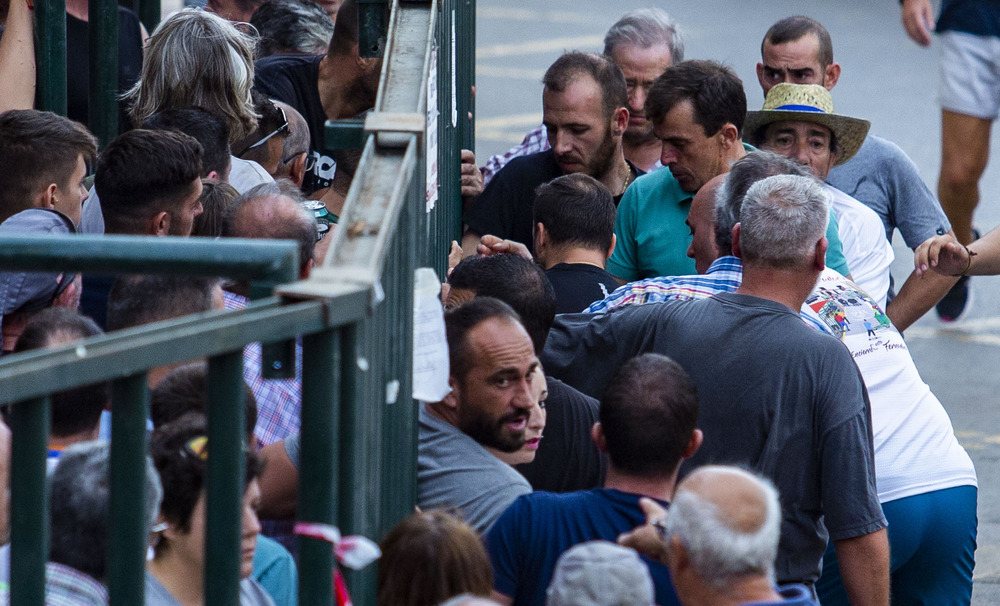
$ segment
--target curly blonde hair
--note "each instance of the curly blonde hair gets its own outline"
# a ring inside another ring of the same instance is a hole
[[[238,141],[255,130],[258,117],[254,110],[250,92],[254,81],[254,52],[256,41],[251,35],[244,34],[228,21],[212,13],[193,9],[177,11],[159,25],[148,40],[139,81],[123,97],[132,103],[128,112],[137,126],[156,112],[177,107],[202,107],[225,121],[230,128],[230,142]]]

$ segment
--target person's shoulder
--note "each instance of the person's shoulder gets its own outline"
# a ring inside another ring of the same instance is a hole
[[[551,149],[511,159],[493,178],[503,180],[531,178],[542,178],[551,179],[552,175],[559,176],[561,172],[558,165],[555,161],[554,153]]]
[[[581,409],[596,413],[599,409],[599,401],[583,393],[571,386],[553,377],[546,375],[546,379],[548,392],[547,402],[555,401],[564,407],[569,407]]]
[[[639,176],[628,188],[625,193],[628,198],[630,191],[633,196],[646,196],[655,192],[662,196],[668,196],[676,198],[684,198],[693,197],[692,193],[684,192],[668,167],[663,168]]]

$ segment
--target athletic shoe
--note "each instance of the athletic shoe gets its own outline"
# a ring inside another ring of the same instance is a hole
[[[956,322],[965,318],[971,309],[971,290],[968,276],[962,276],[941,300],[936,304],[935,308],[939,317],[942,322]]]

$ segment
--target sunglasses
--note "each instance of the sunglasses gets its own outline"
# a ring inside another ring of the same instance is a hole
[[[272,106],[280,111],[282,122],[275,130],[255,143],[247,147],[238,154],[236,154],[239,158],[247,152],[263,145],[273,137],[289,130],[289,126],[285,112],[283,108],[279,106]]]

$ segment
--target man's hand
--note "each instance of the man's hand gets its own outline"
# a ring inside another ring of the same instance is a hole
[[[933,236],[918,246],[914,253],[915,272],[920,275],[930,270],[945,276],[957,276],[963,274],[971,267],[970,263],[971,259],[969,250],[961,244],[950,234]]]
[[[484,188],[484,183],[482,175],[476,163],[475,157],[472,151],[463,149],[461,152],[461,194],[463,202],[470,201],[480,195]]]
[[[931,43],[931,32],[934,28],[933,21],[933,11],[930,0],[902,0],[902,21],[905,29],[910,38],[920,45],[926,47]]]
[[[617,542],[621,545],[634,549],[639,553],[667,565],[667,546],[660,533],[658,526],[663,525],[668,511],[651,499],[644,497],[639,500],[640,507],[646,516],[646,523],[629,532],[619,535]]]
[[[529,260],[533,260],[532,254],[524,244],[490,235],[485,235],[481,237],[475,253],[484,256],[489,256],[499,254],[514,254],[522,256]]]

